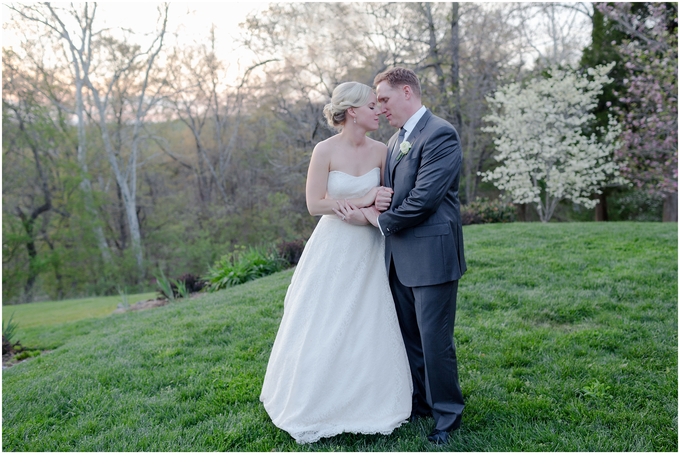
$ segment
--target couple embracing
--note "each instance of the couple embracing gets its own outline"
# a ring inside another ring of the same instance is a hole
[[[460,426],[464,402],[458,380],[457,360],[453,338],[458,282],[465,270],[458,189],[462,155],[459,137],[454,127],[422,106],[420,82],[412,70],[394,67],[374,79],[375,90],[354,81],[338,85],[323,115],[340,133],[318,144],[313,151],[308,172],[306,196],[309,213],[322,216],[304,250],[292,278],[284,303],[284,313],[271,353],[260,398],[275,425],[289,433],[299,443],[308,443],[342,433],[388,434],[407,421],[427,417],[434,417],[434,428],[427,438],[436,445],[446,444],[450,433]],[[385,115],[391,126],[400,129],[386,145],[366,137],[367,132],[378,130],[380,113]]]

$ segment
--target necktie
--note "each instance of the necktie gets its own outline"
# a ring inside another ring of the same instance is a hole
[[[401,143],[403,142],[406,131],[407,130],[402,127],[398,136],[398,138],[397,143],[393,152],[393,158],[398,158]]]

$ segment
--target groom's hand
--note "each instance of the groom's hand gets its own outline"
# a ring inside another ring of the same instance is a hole
[[[386,187],[380,187],[376,195],[375,202],[375,207],[378,211],[383,212],[389,208],[391,204],[392,196],[394,191],[390,188]]]

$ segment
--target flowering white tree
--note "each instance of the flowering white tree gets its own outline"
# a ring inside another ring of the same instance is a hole
[[[483,130],[497,134],[495,159],[502,164],[491,171],[480,173],[484,181],[490,181],[518,204],[534,204],[542,222],[549,222],[559,201],[566,199],[589,208],[594,207],[598,202],[590,197],[599,193],[604,182],[621,179],[618,164],[613,161],[612,155],[617,146],[616,139],[622,130],[611,116],[607,129],[599,128],[591,136],[585,136],[582,131],[596,117],[592,112],[597,105],[597,98],[605,84],[612,80],[606,76],[614,64],[588,69],[586,76],[554,67],[548,70],[548,78],[535,78],[525,85],[512,83],[500,88],[487,98],[492,112],[484,118],[493,125]]]

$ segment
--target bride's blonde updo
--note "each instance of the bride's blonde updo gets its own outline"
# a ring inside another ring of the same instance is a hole
[[[329,125],[336,128],[340,128],[345,125],[346,117],[346,110],[352,107],[358,107],[366,105],[369,101],[372,90],[369,86],[356,82],[346,82],[337,86],[334,90],[331,98],[331,102],[324,107],[323,113]]]

